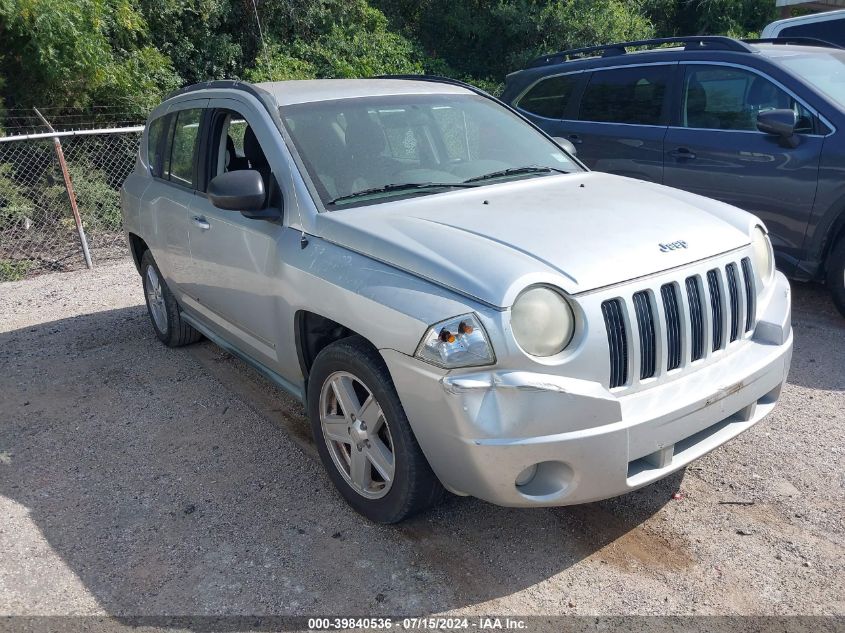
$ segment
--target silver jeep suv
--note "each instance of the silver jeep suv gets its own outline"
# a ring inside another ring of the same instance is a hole
[[[791,355],[790,288],[775,266],[766,229],[756,217],[727,205],[674,189],[587,170],[556,142],[499,101],[466,85],[440,80],[383,78],[269,83],[212,82],[183,89],[152,112],[135,169],[122,188],[122,207],[129,244],[141,275],[153,329],[165,345],[178,346],[206,337],[244,360],[306,404],[320,456],[337,489],[354,508],[376,522],[396,522],[434,503],[445,489],[508,506],[565,505],[616,496],[666,476],[759,422],[774,407],[786,377]]]

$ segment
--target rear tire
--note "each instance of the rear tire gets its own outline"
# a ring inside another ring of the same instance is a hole
[[[151,253],[148,249],[143,255],[141,262],[141,272],[145,298],[149,316],[156,336],[166,345],[170,347],[177,347],[197,342],[201,338],[201,334],[181,318],[179,306],[165,282]]]
[[[831,293],[834,303],[842,315],[845,316],[845,236],[835,244],[828,260],[826,279],[826,284]]]
[[[363,338],[356,336],[333,343],[320,352],[314,362],[308,381],[308,411],[314,437],[322,462],[335,486],[350,506],[371,521],[384,524],[395,523],[434,505],[442,499],[444,490],[422,452],[414,436],[384,361],[375,349]]]

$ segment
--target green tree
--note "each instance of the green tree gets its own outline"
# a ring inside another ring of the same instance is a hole
[[[181,83],[168,57],[146,43],[147,26],[142,16],[128,0],[0,0],[0,39],[3,43],[3,56],[0,60],[0,73],[5,79],[4,96],[17,107],[48,104],[54,107],[86,107],[97,101],[122,104],[130,111],[144,112],[164,94]]]
[[[382,12],[370,6],[363,0],[331,1],[320,3],[323,11],[308,18],[307,11],[305,18],[284,27],[276,20],[267,20],[268,32],[264,35],[270,42],[266,53],[257,50],[255,66],[246,72],[246,78],[255,81],[321,77],[328,78],[361,77],[394,73],[419,73],[424,69],[419,60],[421,54],[407,38],[389,30],[389,22]],[[298,28],[292,32],[292,25]]]
[[[756,37],[764,26],[777,17],[777,9],[774,2],[767,0],[645,0],[641,10],[653,21],[659,36],[706,35],[727,35],[737,37]]]
[[[214,79],[230,78],[240,76],[245,65],[244,42],[248,44],[248,54],[254,54],[253,45],[249,43],[253,37],[254,21],[250,1],[248,12],[246,3],[227,0],[140,0],[137,6],[147,22],[150,42],[162,53],[170,58],[176,71],[184,83],[191,84]]]
[[[428,56],[425,65],[427,70],[478,80],[486,80],[489,86],[502,81],[507,73],[519,67],[532,58],[547,52],[584,45],[650,36],[654,32],[651,23],[638,9],[638,3],[622,0],[468,0],[459,3],[448,0],[376,0],[375,4],[389,16],[393,25],[418,41]]]
[[[772,0],[48,0],[0,0],[0,110],[4,100],[9,108],[40,106],[76,108],[99,104],[121,106],[124,113],[143,115],[178,85],[219,78],[280,79],[320,77],[350,77],[422,71],[453,76],[496,90],[507,74],[537,55],[566,48],[659,35],[722,34],[744,36],[758,32],[775,15]]]

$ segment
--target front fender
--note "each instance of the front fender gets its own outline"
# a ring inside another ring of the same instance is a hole
[[[293,281],[289,298],[291,315],[303,309],[333,320],[366,338],[379,349],[391,349],[410,355],[414,353],[426,329],[432,324],[450,317],[487,308],[439,285],[315,236],[307,236],[308,244],[304,249],[297,246],[288,258],[289,272]]]

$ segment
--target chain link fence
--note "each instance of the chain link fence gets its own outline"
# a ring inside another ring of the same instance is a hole
[[[118,190],[135,163],[142,126],[129,128],[92,130],[0,138],[0,281],[14,280],[52,271],[70,271],[86,265],[71,202],[75,198],[93,264],[107,260],[126,256],[127,251],[123,234]],[[70,190],[66,186],[54,139],[59,138],[71,185]]]

